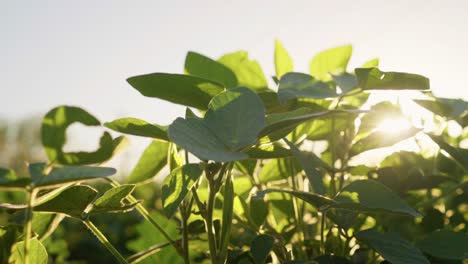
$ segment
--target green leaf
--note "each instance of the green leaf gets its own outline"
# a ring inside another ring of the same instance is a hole
[[[352,199],[353,203],[345,202],[338,202],[333,204],[332,207],[359,211],[364,212],[372,212],[381,211],[385,212],[410,215],[416,217],[422,216],[410,206],[390,189],[384,185],[374,180],[357,180],[352,182],[343,188],[338,194],[335,199],[337,201],[344,201],[348,198]]]
[[[115,131],[127,134],[133,135],[153,138],[168,141],[167,130],[167,126],[162,126],[154,124],[151,124],[143,120],[135,118],[129,117],[127,118],[122,118],[109,122],[104,123],[104,126]]]
[[[388,120],[405,118],[403,114],[399,105],[396,105],[388,101],[384,101],[377,104],[373,105],[368,113],[364,114],[361,120],[358,134],[366,134],[370,132],[377,127],[378,127],[383,120]]]
[[[358,87],[358,81],[356,76],[352,74],[344,72],[345,73],[343,73],[339,75],[332,75],[332,77],[335,82],[340,88],[342,90],[342,94],[345,94],[353,90]]]
[[[255,199],[262,199],[266,195],[264,194],[272,193],[276,192],[289,194],[303,200],[304,201],[310,204],[320,210],[325,207],[335,204],[335,201],[325,196],[324,196],[317,194],[306,192],[290,190],[278,189],[266,189],[268,190],[263,190],[256,193]]]
[[[257,93],[258,95],[261,99],[265,108],[267,114],[272,113],[277,113],[284,112],[290,110],[290,109],[295,102],[293,101],[289,101],[283,104],[280,103],[278,95],[276,92],[269,90],[267,91],[261,91]]]
[[[448,119],[457,121],[462,127],[468,126],[468,102],[461,99],[441,98],[433,98],[436,100],[413,100],[418,104],[427,109],[435,114]]]
[[[219,62],[227,67],[232,70],[236,76],[238,82],[237,85],[240,86],[244,86],[256,91],[264,90],[268,89],[268,85],[265,77],[260,66],[257,61],[253,60],[249,60],[247,51],[239,51],[223,55],[222,57],[218,59]]]
[[[371,68],[378,67],[379,65],[379,59],[377,58],[373,58],[375,59],[372,59],[364,63],[360,68]]]
[[[167,158],[168,148],[170,143],[155,140],[147,147],[141,156],[138,162],[130,174],[126,181],[128,183],[135,183],[144,182],[152,178],[159,172],[160,172],[167,162]]]
[[[331,90],[329,86],[324,82],[318,80],[311,76],[307,74],[295,72],[289,72],[283,76],[280,80],[278,90],[278,96],[282,105],[289,100],[297,98],[304,98],[321,99],[337,97],[338,95],[335,91]]]
[[[124,199],[134,191],[136,185],[130,184],[122,185],[112,188],[104,193],[102,196],[95,200],[93,204],[92,213],[113,212],[125,212],[129,210],[133,209],[136,204],[128,204],[124,203]]]
[[[116,170],[114,168],[106,167],[84,166],[64,166],[62,167],[54,167],[48,175],[38,179],[36,183],[35,181],[36,186],[40,186],[42,187],[47,186],[58,185],[66,183],[76,182],[91,179],[107,177],[112,175],[116,173]]]
[[[45,248],[40,241],[36,238],[32,238],[30,241],[30,245],[28,254],[30,263],[39,264],[48,264],[48,256],[47,252]],[[16,243],[13,247],[11,256],[8,263],[21,264],[25,263],[25,242],[21,241]]]
[[[274,143],[275,144],[263,145],[258,147],[254,147],[248,150],[247,153],[250,159],[270,159],[283,158],[292,156],[292,153],[287,149],[279,145]]]
[[[439,145],[440,148],[444,150],[466,171],[468,171],[468,149],[458,148],[452,146],[446,142],[445,141],[441,136],[437,136],[428,134],[428,135],[435,143]]]
[[[349,156],[351,157],[368,150],[380,148],[387,147],[391,146],[401,141],[413,137],[417,133],[422,130],[412,127],[397,133],[391,134],[387,131],[376,131],[372,133],[366,137],[354,143],[350,150]]]
[[[44,202],[39,204],[34,207],[34,211],[42,212],[46,212],[63,213],[76,218],[81,218],[82,214],[88,206],[95,198],[98,192],[92,188],[88,186],[82,185],[77,186],[73,186],[56,195],[56,196]]]
[[[67,165],[78,165],[98,163],[106,161],[112,157],[118,146],[124,138],[120,137],[113,139],[109,133],[105,132],[100,139],[99,148],[93,152],[63,152],[63,148],[66,142],[66,129],[72,124],[77,122],[87,126],[99,126],[100,122],[93,116],[81,108],[69,106],[60,106],[53,109],[46,114],[42,122],[41,132],[42,142],[48,157],[51,162]]]
[[[219,248],[221,252],[221,255],[226,255],[231,237],[231,229],[233,217],[234,201],[234,195],[235,197],[233,180],[230,172],[228,172],[228,175],[224,183],[223,197],[222,220],[222,226],[220,236],[220,243]]]
[[[237,79],[235,74],[229,68],[224,65],[201,54],[189,51],[187,54],[185,60],[185,70],[188,74],[196,76],[213,81],[219,83],[223,85],[227,88],[232,88],[237,86]]]
[[[10,169],[0,168],[0,189],[20,189],[24,188],[28,185],[30,184],[31,180],[28,178],[18,178],[18,177],[14,171]]]
[[[324,167],[328,167],[328,165],[324,162],[312,152],[307,152],[299,150],[294,144],[286,140],[286,142],[290,148],[291,151],[298,161],[301,166],[304,170],[306,174],[315,193],[322,195],[326,194],[325,193],[325,188],[323,183],[323,179],[325,174],[323,170]]]
[[[346,71],[347,66],[349,61],[352,54],[352,45],[345,45],[323,51],[318,54],[311,60],[310,65],[310,74],[316,78],[322,80],[327,81],[331,79],[329,74],[340,74]]]
[[[296,159],[276,158],[278,159],[273,159],[264,164],[262,168],[259,173],[258,178],[261,183],[266,183],[279,180],[286,179],[292,174],[290,171],[290,162],[293,162],[294,176],[296,173],[296,169],[299,165]]]
[[[385,234],[380,233],[373,229],[369,229],[358,232],[354,235],[358,240],[363,242],[369,245],[373,248],[386,260],[394,264],[405,264],[409,263],[420,264],[428,264],[430,263],[421,252],[420,250],[407,241],[403,239],[396,234],[389,233]]]
[[[172,141],[195,155],[203,160],[211,160],[223,162],[239,160],[247,158],[247,154],[241,152],[243,149],[252,145],[257,141],[257,136],[260,131],[265,125],[265,112],[260,99],[255,93],[246,88],[241,87],[231,89],[215,97],[210,103],[209,109],[202,120],[193,118],[184,119],[180,118],[176,119],[169,127],[169,137]]]
[[[202,170],[198,164],[187,164],[183,166],[175,169],[166,178],[163,183],[162,192],[163,209],[166,216],[171,217],[176,211],[180,204],[183,200],[194,184],[202,174]]]
[[[263,234],[255,237],[255,238],[252,242],[250,248],[250,252],[253,258],[255,264],[264,264],[270,252],[273,248],[275,242],[275,238],[269,235]]]
[[[434,257],[443,259],[460,260],[466,259],[468,251],[468,234],[461,232],[456,232],[448,230],[438,230],[426,235],[423,239],[416,242],[417,247],[421,249],[425,253]]]
[[[136,89],[143,95],[149,97],[154,97],[174,103],[197,108],[203,110],[207,109],[209,103],[212,97],[222,92],[224,89],[220,83],[193,76],[177,74],[159,73],[149,74],[131,77],[127,79],[128,83]]]
[[[430,89],[429,79],[421,75],[408,73],[396,72],[385,72],[381,71],[377,68],[356,68],[355,71],[359,83],[359,87],[364,90],[426,90]]]
[[[293,71],[294,65],[293,67],[293,62],[290,56],[282,44],[277,38],[275,41],[275,47],[274,60],[275,64],[276,76],[279,80],[285,74]]]

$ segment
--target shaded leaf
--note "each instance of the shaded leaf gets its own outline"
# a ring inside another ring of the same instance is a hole
[[[0,168],[0,189],[10,189],[23,188],[30,184],[31,180],[28,178],[18,178],[16,174],[13,170],[10,169]]]
[[[301,166],[304,170],[306,174],[315,193],[323,195],[325,194],[325,188],[323,182],[323,178],[325,174],[322,169],[329,166],[313,153],[311,152],[307,152],[299,150],[294,144],[286,140],[286,142],[290,148],[291,151],[298,161]]]
[[[28,254],[30,263],[39,264],[48,264],[48,256],[47,252],[45,248],[40,241],[36,238],[32,238],[30,241],[29,250]],[[16,243],[13,247],[11,256],[8,263],[21,264],[25,263],[25,241],[21,241]]]
[[[441,136],[437,136],[428,134],[428,135],[435,143],[439,145],[439,147],[447,152],[461,167],[465,169],[465,171],[468,170],[468,149],[458,148],[452,146],[446,142],[445,141]]]
[[[358,232],[354,235],[358,240],[363,242],[369,245],[373,248],[385,259],[393,264],[405,264],[409,263],[420,264],[428,264],[430,263],[423,255],[420,250],[407,241],[403,239],[396,234],[389,233],[385,234],[380,233],[373,229],[369,229]]]
[[[163,140],[168,141],[167,130],[167,126],[163,126],[152,124],[140,119],[129,117],[127,118],[123,118],[117,119],[111,122],[104,123],[104,126],[115,131],[127,134],[146,137],[154,138]]]
[[[329,86],[324,82],[318,80],[311,76],[307,74],[295,72],[291,72],[284,75],[280,80],[278,90],[278,96],[281,103],[283,104],[289,100],[297,98],[304,98],[321,99],[337,97],[338,95],[335,91],[331,90]]]
[[[315,77],[321,80],[329,80],[331,79],[329,74],[340,74],[346,71],[347,66],[349,61],[352,54],[352,45],[345,45],[326,50],[319,53],[311,60],[310,65],[310,74]]]
[[[342,94],[344,94],[355,89],[356,88],[358,88],[358,81],[356,76],[352,74],[344,72],[345,73],[343,73],[339,75],[332,75],[332,77],[335,82],[340,88],[342,90]]]
[[[250,248],[250,252],[254,261],[255,264],[264,264],[270,252],[273,248],[275,242],[275,238],[269,235],[263,234],[262,235],[258,235],[252,242]]]
[[[343,201],[345,200],[344,196],[352,199],[353,203],[345,202],[338,202],[333,204],[332,207],[336,208],[340,208],[366,212],[372,212],[381,211],[400,214],[405,214],[417,217],[422,216],[412,208],[403,200],[390,189],[384,185],[374,180],[357,180],[352,182],[346,186],[340,191],[334,201]]]
[[[257,147],[254,147],[250,149],[246,152],[251,159],[270,159],[283,158],[292,156],[292,153],[287,149],[283,147],[278,144],[268,144],[270,145],[265,145]]]
[[[279,80],[285,74],[293,71],[293,62],[290,56],[282,44],[277,38],[275,41],[275,47],[274,60],[275,66],[276,76]]]
[[[166,216],[171,217],[176,211],[180,204],[183,200],[196,181],[202,174],[202,170],[198,164],[187,164],[183,166],[175,169],[166,178],[163,183],[162,189],[162,193],[163,209]]]
[[[98,192],[91,187],[82,185],[73,186],[65,190],[49,200],[35,206],[34,211],[42,212],[46,212],[63,213],[76,218],[81,218],[82,214],[88,206],[95,198]]]
[[[455,120],[460,123],[461,126],[464,127],[468,125],[468,102],[461,99],[441,98],[433,98],[436,100],[413,100],[418,104],[432,112],[438,115],[446,118],[450,120]]]
[[[179,74],[157,73],[149,74],[131,77],[127,79],[128,83],[136,89],[143,95],[149,97],[154,97],[174,103],[197,108],[203,110],[207,109],[210,101],[214,96],[222,92],[224,89],[221,84],[216,83],[216,82],[193,76]]]
[[[66,142],[66,129],[72,124],[77,122],[87,126],[99,126],[100,122],[93,116],[81,108],[69,106],[60,106],[53,109],[46,114],[42,122],[41,133],[42,143],[48,157],[51,162],[67,165],[78,165],[100,163],[105,161],[111,158],[119,145],[122,141],[123,137],[120,137],[113,139],[107,131],[101,136],[98,149],[93,152],[63,152],[63,148]]]
[[[253,60],[249,60],[247,51],[239,51],[223,55],[218,61],[233,71],[236,76],[238,82],[237,85],[240,86],[245,86],[253,90],[257,91],[264,90],[268,89],[268,85],[265,77],[260,66],[257,61]]]
[[[45,176],[37,180],[36,185],[41,187],[48,186],[57,185],[66,183],[75,182],[91,179],[107,177],[115,174],[116,172],[115,168],[106,167],[84,166],[64,166],[60,167],[54,167],[47,176]]]
[[[175,143],[194,154],[202,160],[211,160],[223,162],[239,160],[247,158],[247,154],[241,152],[244,148],[248,147],[256,142],[258,133],[265,125],[265,113],[259,97],[253,92],[246,88],[241,87],[229,90],[215,97],[210,103],[210,108],[202,120],[193,118],[184,119],[180,118],[176,119],[169,127],[169,138]]]
[[[324,196],[317,194],[299,191],[288,190],[278,189],[266,189],[268,190],[263,190],[256,193],[255,199],[262,199],[266,195],[264,194],[272,193],[276,192],[289,194],[301,199],[315,207],[320,210],[325,207],[330,205],[335,204],[335,201],[325,196]]]
[[[377,68],[356,68],[355,71],[359,83],[359,87],[364,90],[426,90],[430,89],[429,79],[421,75],[408,73],[396,72],[385,72],[381,71]]]
[[[221,63],[217,61],[211,59],[201,54],[191,51],[187,53],[185,60],[185,70],[188,74],[193,75],[216,82],[222,85],[227,88],[232,88],[237,86],[237,82],[236,75],[227,67]]]
[[[170,143],[155,140],[147,147],[141,156],[136,165],[125,182],[130,183],[136,183],[143,182],[152,178],[166,165],[167,159],[168,148]]]
[[[125,204],[124,201],[125,198],[132,193],[136,186],[131,184],[127,184],[125,185],[121,185],[117,187],[112,188],[104,193],[104,194],[93,202],[92,213],[111,212],[121,212],[131,210],[137,204]]]
[[[466,255],[468,252],[468,234],[461,232],[456,232],[448,230],[438,230],[426,235],[422,240],[420,240],[416,243],[417,247],[421,249],[425,253],[432,256],[443,259],[460,260],[466,259]]]

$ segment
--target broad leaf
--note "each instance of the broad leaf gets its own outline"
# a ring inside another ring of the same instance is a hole
[[[360,68],[370,68],[379,67],[379,59],[377,58],[373,58],[375,59],[372,59],[364,63]]]
[[[218,61],[233,71],[236,76],[238,82],[237,85],[240,86],[244,86],[256,91],[264,90],[268,89],[268,85],[263,72],[259,65],[257,61],[253,60],[249,60],[247,52],[243,51],[239,51],[237,52],[231,53],[223,55]]]
[[[36,186],[40,186],[42,187],[47,186],[58,185],[66,183],[76,182],[91,179],[107,177],[112,175],[116,173],[116,170],[114,168],[106,167],[84,166],[65,166],[61,167],[54,167],[47,176],[40,178],[35,182]]]
[[[439,145],[440,148],[444,150],[466,171],[468,171],[468,149],[458,148],[452,146],[446,142],[445,141],[441,136],[429,135],[429,136],[435,143]]]
[[[386,260],[394,264],[405,264],[409,263],[420,264],[428,264],[430,263],[421,252],[420,250],[407,241],[403,239],[396,234],[386,233],[388,234],[383,234],[373,229],[369,229],[367,230],[361,231],[355,234],[356,239],[363,242],[367,244],[373,248]]]
[[[163,209],[166,216],[171,217],[176,211],[180,204],[183,200],[196,181],[202,174],[202,170],[198,164],[187,164],[183,166],[178,168],[177,168],[171,172],[169,176],[167,176],[163,183],[162,192]]]
[[[393,134],[386,131],[376,131],[372,133],[366,137],[354,143],[350,150],[349,156],[354,156],[358,154],[368,150],[380,148],[387,147],[391,146],[403,140],[413,137],[417,133],[421,130],[416,128],[412,127],[407,129],[400,132],[397,132]]]
[[[307,74],[294,72],[291,72],[284,75],[280,80],[278,90],[279,101],[283,104],[289,100],[297,98],[304,98],[321,99],[337,97],[338,95],[335,91],[331,90],[329,86],[324,82],[318,80],[311,76]]]
[[[329,206],[335,204],[335,201],[325,196],[324,196],[317,194],[306,192],[290,190],[276,189],[266,189],[268,190],[263,190],[256,193],[255,199],[262,199],[266,195],[264,194],[272,193],[276,192],[289,194],[303,200],[308,203],[320,210],[324,209],[324,208]]]
[[[353,202],[338,202],[332,205],[332,207],[367,212],[373,212],[380,211],[399,214],[405,214],[417,217],[422,216],[412,208],[403,200],[390,189],[384,185],[374,180],[357,180],[352,182],[346,186],[340,191],[335,199],[337,201],[346,201],[344,197],[351,198]]]
[[[275,238],[269,235],[263,234],[262,235],[258,235],[252,242],[250,248],[250,252],[254,261],[255,264],[264,264],[270,252],[273,248],[275,242]]]
[[[149,74],[131,77],[127,79],[128,83],[136,89],[143,95],[149,97],[154,97],[174,103],[197,108],[203,110],[207,109],[209,103],[212,97],[222,92],[224,89],[220,83],[193,76],[177,74],[159,73]]]
[[[293,71],[293,62],[290,56],[286,50],[283,46],[281,42],[277,39],[276,41],[275,39],[275,48],[274,59],[276,75],[276,78],[279,79],[285,74]]]
[[[105,192],[102,196],[97,199],[93,203],[92,213],[113,212],[124,212],[133,209],[136,204],[127,204],[123,201],[132,193],[136,185],[128,184],[126,185],[122,185],[113,188]]]
[[[141,156],[138,162],[130,174],[126,181],[128,183],[136,183],[143,182],[152,178],[166,165],[169,143],[155,140],[147,147]]]
[[[254,159],[270,159],[283,158],[292,156],[292,153],[287,149],[283,147],[278,144],[271,144],[267,145],[263,145],[258,147],[254,147],[250,149],[245,153],[247,153],[249,158]]]
[[[413,100],[418,104],[422,106],[435,114],[446,118],[450,120],[455,120],[460,123],[461,126],[464,127],[468,125],[468,102],[461,99],[439,98],[433,98],[436,100]]]
[[[261,183],[266,183],[286,179],[292,175],[296,175],[299,167],[300,166],[295,158],[289,158],[291,159],[283,158],[276,158],[278,159],[273,159],[264,164],[262,168],[259,173],[258,178]],[[291,174],[291,166],[294,171]],[[290,164],[291,161],[294,164]]]
[[[100,122],[93,116],[81,108],[69,106],[61,106],[53,109],[47,113],[43,120],[41,130],[42,143],[45,149],[46,154],[51,162],[67,165],[78,165],[98,163],[104,162],[111,158],[119,145],[124,138],[120,137],[113,139],[109,133],[105,132],[100,139],[99,148],[93,152],[63,152],[63,148],[66,142],[66,129],[72,124],[77,122],[87,126],[99,126]]]
[[[221,63],[211,59],[201,54],[193,52],[188,52],[185,59],[185,70],[188,74],[196,76],[216,82],[221,84],[227,88],[232,88],[237,86],[237,79],[235,74],[227,67]]]
[[[343,73],[339,75],[332,75],[332,77],[336,84],[338,85],[342,92],[342,94],[345,94],[353,90],[358,87],[358,81],[356,76],[352,74],[344,72],[345,73]]]
[[[210,103],[209,109],[202,120],[194,118],[190,118],[186,119],[178,118],[170,125],[168,133],[171,140],[180,146],[194,154],[202,160],[212,160],[221,162],[239,160],[247,158],[247,154],[241,152],[243,149],[252,145],[257,141],[257,136],[260,131],[265,125],[265,112],[260,99],[255,93],[246,88],[241,87],[228,90],[215,97]]]
[[[25,187],[30,184],[31,180],[28,178],[18,178],[18,177],[14,171],[10,169],[0,168],[0,189],[20,189]]]
[[[429,79],[421,75],[408,73],[396,72],[385,72],[381,71],[377,68],[356,68],[355,71],[359,83],[359,87],[364,90],[426,90],[430,89]]]
[[[29,263],[40,264],[48,264],[48,256],[47,252],[45,248],[40,241],[36,238],[32,238],[30,241],[28,256],[29,256]],[[16,243],[13,247],[11,255],[8,263],[21,264],[25,263],[25,242],[21,241]]]
[[[129,118],[122,118],[115,120],[111,122],[107,122],[103,125],[108,128],[122,133],[139,136],[154,138],[163,140],[168,141],[167,130],[167,126],[162,126],[154,124],[151,124],[143,120],[135,118],[127,117]]]
[[[311,60],[310,65],[310,74],[315,77],[321,80],[330,80],[330,74],[336,75],[345,72],[349,61],[352,54],[352,45],[345,45],[323,51],[319,53]]]
[[[88,206],[95,198],[98,192],[91,187],[82,185],[77,186],[73,186],[69,188],[58,194],[53,198],[35,206],[34,211],[42,212],[46,212],[63,213],[76,218],[81,218],[82,214]]]
[[[461,232],[456,232],[448,230],[439,230],[431,233],[427,235],[421,240],[416,243],[417,247],[427,254],[435,257],[443,259],[460,260],[466,259],[468,251],[468,234]]]
[[[292,142],[286,141],[291,151],[296,158],[306,174],[315,193],[323,195],[325,194],[325,188],[323,183],[323,179],[325,174],[323,170],[323,167],[328,165],[324,162],[312,152],[305,152],[298,149]]]

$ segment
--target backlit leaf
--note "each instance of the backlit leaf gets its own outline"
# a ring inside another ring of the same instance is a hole
[[[316,78],[327,81],[331,79],[330,74],[336,75],[345,72],[349,61],[352,54],[352,45],[345,45],[323,51],[319,53],[311,60],[310,65],[310,74]]]
[[[48,264],[48,256],[47,252],[45,248],[40,241],[36,238],[32,238],[30,241],[29,250],[28,254],[30,263],[39,264]],[[25,263],[25,242],[21,241],[16,243],[13,247],[11,256],[8,263],[21,264]]]
[[[237,82],[236,75],[227,67],[221,63],[211,59],[201,54],[191,51],[187,53],[185,60],[185,70],[188,74],[200,77],[206,79],[214,81],[223,85],[227,88],[232,88],[237,86]]]
[[[159,141],[155,140],[147,147],[141,156],[139,160],[127,179],[126,183],[136,183],[143,182],[155,176],[166,164],[167,160],[167,156],[169,144],[168,142]]]
[[[275,39],[275,47],[274,60],[275,64],[276,76],[279,80],[285,74],[293,71],[293,62],[290,56],[286,50],[283,46],[281,42],[277,39],[276,41]]]
[[[356,68],[355,71],[359,83],[359,87],[364,90],[426,90],[430,89],[429,79],[421,75],[408,73],[396,72],[385,72],[381,71],[377,68]]]
[[[153,138],[168,141],[167,130],[167,126],[163,126],[152,124],[140,119],[128,117],[129,118],[122,118],[115,120],[111,122],[107,122],[103,125],[108,128],[122,133],[133,135]]]

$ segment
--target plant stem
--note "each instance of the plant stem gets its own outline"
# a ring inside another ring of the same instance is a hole
[[[184,201],[179,209],[180,209],[181,219],[182,242],[182,246],[184,263],[189,264],[190,262],[189,254],[188,227],[187,221],[190,210],[190,208],[188,209],[189,211],[187,212],[187,203]]]
[[[34,201],[38,191],[37,189],[31,188],[30,192],[29,190],[28,201],[25,219],[26,223],[24,229],[25,236],[24,251],[24,258],[25,264],[29,264],[29,260],[30,242],[32,230],[33,208]]]
[[[84,219],[86,220],[82,220],[83,222],[88,228],[99,240],[116,259],[122,264],[128,264],[127,260],[120,254],[108,240],[104,235],[89,219]]]
[[[127,262],[128,262],[131,264],[137,263],[150,256],[158,252],[163,248],[171,244],[167,242],[168,243],[165,243],[153,246],[146,250],[142,252],[137,253],[127,258]]]
[[[205,217],[205,221],[206,229],[208,237],[208,241],[210,252],[210,256],[212,263],[216,263],[217,250],[215,249],[217,248],[216,244],[215,231],[213,228],[213,214],[214,204],[216,193],[214,189],[214,185],[212,181],[210,181],[209,184],[209,195],[207,203],[207,208]]]
[[[127,196],[126,200],[131,203],[137,203],[136,208],[139,213],[143,218],[151,223],[165,238],[176,250],[182,258],[184,256],[183,251],[177,242],[173,240],[165,230],[154,220],[146,209],[142,204],[138,203],[137,204],[138,200],[131,194]],[[114,188],[120,186],[120,184],[114,180],[107,178],[106,178],[111,184]]]
[[[320,236],[320,246],[321,252],[324,256],[325,252],[324,235],[325,225],[326,211],[322,211],[321,214],[321,227]]]

